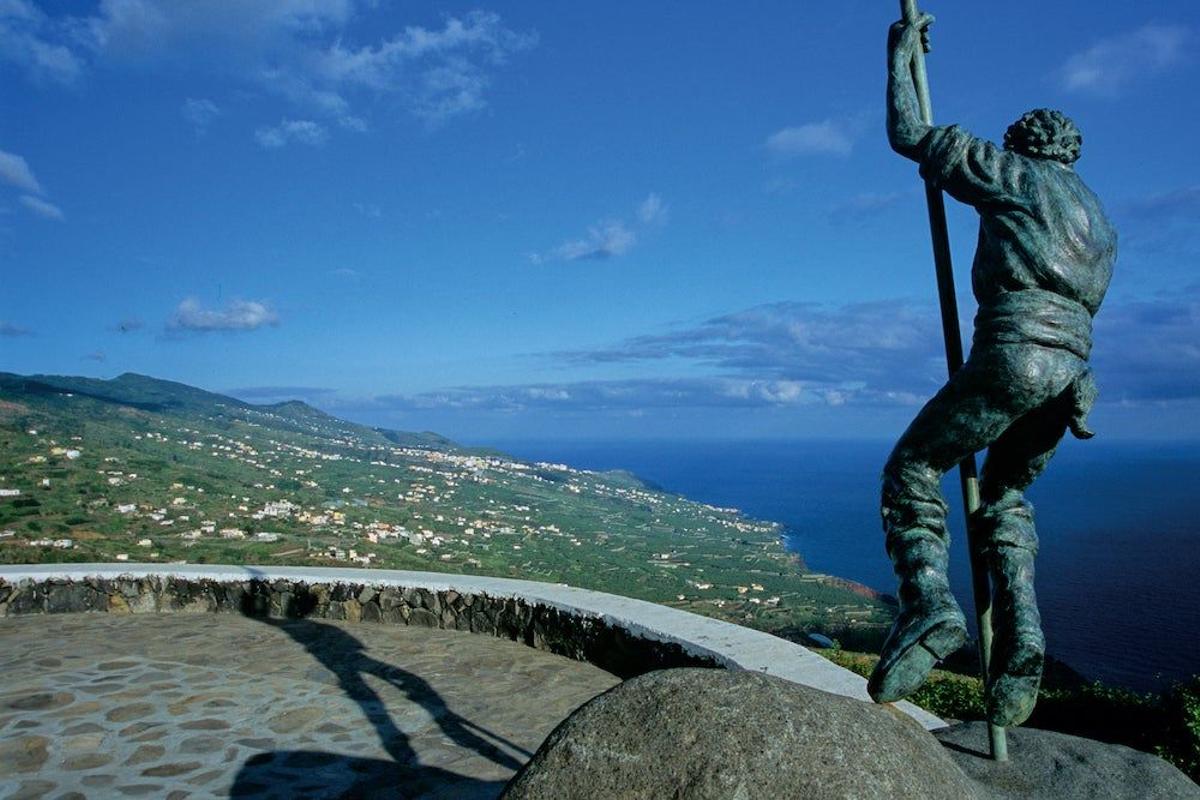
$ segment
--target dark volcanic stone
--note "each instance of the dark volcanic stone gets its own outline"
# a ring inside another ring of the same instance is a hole
[[[412,610],[410,618],[410,624],[417,627],[436,628],[439,626],[439,617],[432,612],[423,608],[416,608]]]
[[[542,800],[668,798],[679,800],[728,800],[732,798],[841,798],[863,800],[917,797],[927,800],[970,800],[984,797],[931,735],[900,711],[826,693],[762,674],[690,668],[654,672],[632,679],[588,702],[561,724],[504,791],[505,800]]]
[[[102,597],[100,593],[91,587],[84,584],[74,583],[67,584],[52,584],[47,593],[47,610],[52,613],[75,612],[97,610],[101,607]],[[106,603],[106,597],[102,601]]]
[[[1128,797],[1143,800],[1173,800],[1200,799],[1200,788],[1172,765],[1153,755],[1125,747],[1049,731],[1027,728],[1010,728],[1007,732],[1010,760],[1006,763],[993,762],[988,757],[986,724],[972,721],[935,732],[936,736],[965,773],[998,800],[1123,800]]]

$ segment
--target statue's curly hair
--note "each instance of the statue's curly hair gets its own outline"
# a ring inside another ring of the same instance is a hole
[[[1004,148],[1034,157],[1057,160],[1065,164],[1073,164],[1080,156],[1082,136],[1074,122],[1059,111],[1044,108],[1029,111],[1008,128],[1004,136]]]

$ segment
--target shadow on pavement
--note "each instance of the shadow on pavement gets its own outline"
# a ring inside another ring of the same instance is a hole
[[[368,674],[387,682],[429,713],[450,741],[516,772],[532,753],[452,711],[427,681],[412,673],[369,656],[362,642],[342,628],[303,617],[307,610],[298,604],[289,609],[298,618],[268,619],[248,596],[243,615],[284,631],[336,677],[345,696],[356,701],[392,761],[315,751],[277,751],[257,754],[244,763],[230,791],[230,797],[412,797],[480,799],[497,797],[505,783],[501,781],[481,781],[435,767],[422,765],[406,734],[397,727],[380,696],[364,679]]]

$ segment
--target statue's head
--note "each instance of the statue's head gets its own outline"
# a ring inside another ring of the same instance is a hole
[[[1082,139],[1080,131],[1071,120],[1059,111],[1048,109],[1037,109],[1026,113],[1008,128],[1004,137],[1004,148],[1030,157],[1054,160],[1071,166],[1079,157]]]

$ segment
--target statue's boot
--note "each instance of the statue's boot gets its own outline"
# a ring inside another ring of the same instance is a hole
[[[1019,725],[1028,719],[1036,704],[1045,657],[1045,642],[1034,587],[1034,562],[1038,547],[1032,507],[1017,490],[1009,490],[979,511],[973,523],[982,544],[992,583],[992,613],[993,639],[989,670],[988,720],[997,725],[1008,726]]]
[[[1033,582],[1035,549],[1001,545],[989,553],[993,587],[993,642],[990,669],[990,689],[987,712],[989,722],[1005,727],[1019,725],[1028,719],[1036,704],[1045,658],[1045,645]]]
[[[924,682],[935,665],[961,647],[967,636],[964,615],[950,590],[947,574],[947,550],[945,540],[928,530],[916,528],[889,534],[889,550],[899,582],[899,613],[882,650],[880,659],[869,680],[868,692],[876,702],[894,702],[916,691]]]

